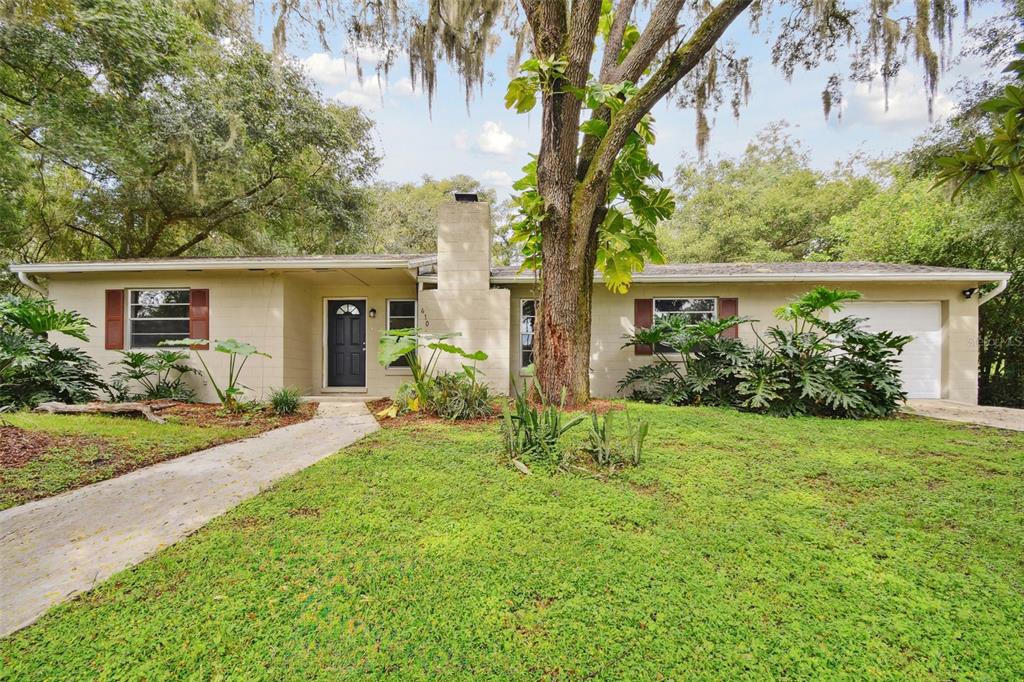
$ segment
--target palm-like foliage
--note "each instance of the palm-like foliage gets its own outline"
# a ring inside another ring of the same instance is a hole
[[[52,302],[45,300],[6,296],[0,299],[0,404],[22,407],[30,407],[44,401],[81,402],[94,398],[96,391],[106,388],[106,384],[100,379],[96,363],[78,348],[61,348],[48,340],[47,335],[54,330],[82,340],[88,340],[84,331],[91,326],[87,319],[75,312],[56,310]]]
[[[89,341],[86,333],[88,328],[93,326],[88,319],[75,311],[57,310],[52,301],[17,297],[18,296],[6,296],[0,299],[0,317],[5,325],[9,325],[31,334],[45,339],[50,332],[59,332],[83,341]]]
[[[760,345],[750,349],[735,339],[722,338],[716,335],[733,324],[733,318],[717,324],[684,325],[676,321],[665,321],[632,334],[626,345],[650,344],[655,348],[656,362],[630,370],[618,387],[635,399],[672,404],[730,405],[743,409],[782,416],[807,414],[840,417],[878,417],[892,414],[905,396],[899,378],[899,354],[911,338],[887,332],[871,333],[861,329],[862,318],[848,317],[832,320],[823,319],[824,311],[840,312],[843,303],[861,297],[857,292],[830,290],[818,287],[775,311],[778,317],[792,325],[768,327],[759,337]],[[665,349],[679,354],[679,360],[669,358]]]
[[[120,368],[113,376],[114,382],[125,387],[125,392],[128,393],[129,382],[135,382],[143,389],[130,396],[145,399],[167,399],[180,400],[188,402],[194,400],[195,394],[184,382],[187,375],[198,371],[185,363],[189,356],[188,352],[176,350],[159,350],[152,353],[141,351],[121,351],[121,359],[115,363]]]

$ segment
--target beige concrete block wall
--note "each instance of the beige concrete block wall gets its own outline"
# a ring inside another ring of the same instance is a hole
[[[377,351],[381,334],[386,329],[387,303],[388,299],[417,299],[416,284],[411,281],[407,284],[390,284],[358,285],[324,282],[306,282],[299,279],[295,285],[298,296],[304,297],[312,318],[305,340],[307,356],[310,360],[307,382],[313,394],[350,393],[372,396],[392,396],[401,384],[412,379],[409,368],[384,368],[377,362]],[[326,387],[324,373],[324,328],[326,303],[327,299],[365,299],[368,314],[371,309],[376,309],[376,317],[366,319],[366,389],[342,389]]]
[[[489,204],[480,202],[451,202],[440,206],[437,252],[438,289],[447,291],[466,290],[487,290],[490,284],[490,251],[491,241]]]
[[[633,302],[635,298],[706,297],[736,297],[739,302],[739,314],[759,319],[758,330],[775,323],[774,309],[815,286],[812,282],[779,283],[635,284],[625,295],[613,294],[601,285],[595,286],[591,351],[591,392],[596,397],[618,396],[616,384],[630,368],[652,361],[650,356],[637,356],[631,348],[621,349],[624,338],[633,328]],[[862,293],[865,301],[941,301],[944,314],[943,375],[943,398],[973,404],[977,403],[978,299],[967,300],[961,295],[962,290],[975,284],[960,282],[846,282],[821,284],[833,288],[852,289]],[[533,298],[533,286],[514,284],[511,288],[510,309],[512,336],[510,346],[514,371],[517,378],[521,371],[518,350],[519,324],[519,300]],[[750,324],[740,329],[740,339],[752,345],[757,341]]]
[[[476,364],[483,373],[483,379],[495,392],[506,395],[509,391],[509,373],[511,365],[509,339],[511,335],[509,308],[510,294],[508,290],[457,291],[453,292],[439,288],[420,292],[421,326],[427,333],[460,333],[459,337],[450,341],[469,352],[481,350],[488,354],[488,360]],[[447,353],[439,355],[438,371],[459,371],[466,361],[460,357]]]
[[[283,332],[284,363],[283,370],[283,385],[296,388],[306,394],[315,393],[320,384],[314,381],[314,345],[309,342],[316,326],[316,307],[307,284],[286,274],[282,276],[284,321]]]
[[[208,288],[210,292],[210,334],[213,339],[233,338],[253,344],[260,350],[270,354],[272,358],[252,357],[246,364],[241,379],[250,398],[262,399],[271,389],[282,385],[284,360],[282,283],[279,276],[267,273],[235,272],[209,273],[126,273],[65,274],[51,276],[46,283],[50,295],[58,307],[75,310],[86,316],[96,326],[90,330],[88,344],[55,333],[54,340],[64,346],[82,347],[98,362],[108,379],[117,369],[109,364],[121,357],[116,350],[104,350],[105,290],[141,288]],[[201,352],[219,384],[226,380],[228,356],[211,350]],[[216,394],[203,375],[193,375],[188,379],[203,401],[216,401]],[[193,356],[188,363],[202,371],[199,361]],[[126,327],[125,344],[130,343]]]

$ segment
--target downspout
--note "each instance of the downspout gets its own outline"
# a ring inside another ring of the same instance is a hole
[[[48,296],[48,292],[37,283],[30,279],[27,273],[20,271],[16,273],[19,281],[28,288],[38,293],[45,298]]]
[[[984,294],[979,297],[978,305],[980,306],[999,295],[1001,293],[1007,288],[1008,283],[1008,279],[1002,279],[1004,280],[999,280],[995,288]]]

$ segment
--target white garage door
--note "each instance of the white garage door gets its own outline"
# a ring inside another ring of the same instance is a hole
[[[941,368],[942,346],[941,311],[939,302],[897,302],[887,303],[858,302],[845,305],[844,314],[868,319],[864,326],[872,332],[886,330],[915,337],[904,349],[901,357],[903,387],[909,398],[936,399],[941,398]]]

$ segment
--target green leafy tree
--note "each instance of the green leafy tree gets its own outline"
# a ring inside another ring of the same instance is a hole
[[[887,189],[867,199],[850,212],[832,220],[828,237],[835,246],[834,256],[839,259],[910,263],[997,270],[1024,273],[1024,207],[1007,179],[965,189],[956,202],[951,202],[944,193],[932,190],[933,181],[929,177],[910,178],[897,176]],[[979,397],[982,403],[1024,407],[1024,305],[1024,282],[1018,274],[1011,278],[1006,290],[980,308]]]
[[[741,158],[680,165],[676,173],[676,190],[679,206],[674,216],[657,227],[659,244],[671,262],[783,261],[805,258],[828,247],[821,228],[833,217],[849,211],[865,198],[879,191],[873,178],[857,174],[848,165],[826,173],[813,169],[804,148],[788,134],[785,124],[774,124],[761,132],[748,146]]]
[[[0,104],[4,130],[0,182],[13,186],[15,200],[0,206],[14,221],[0,229],[0,245],[15,259],[148,257],[204,254],[328,252],[347,251],[365,211],[362,187],[378,164],[370,136],[371,122],[356,109],[324,103],[296,65],[274,59],[243,31],[223,23],[213,8],[223,3],[158,2],[154,0],[75,0],[35,7],[15,2],[0,26]]]
[[[997,178],[1006,177],[1019,201],[1024,202],[1024,41],[1016,46],[1017,57],[1007,67],[1005,72],[1012,74],[1015,82],[1004,87],[1001,94],[982,103],[979,108],[982,112],[991,115],[991,128],[988,134],[978,136],[969,148],[955,153],[950,156],[939,157],[936,162],[939,167],[936,184],[950,186],[954,197],[966,187],[983,182],[991,183]]]
[[[369,189],[369,207],[367,229],[358,250],[373,253],[434,253],[437,247],[437,218],[439,206],[451,200],[453,192],[477,192],[483,201],[494,203],[495,197],[493,190],[485,189],[479,181],[464,175],[458,175],[440,180],[425,175],[419,183],[377,183]]]

